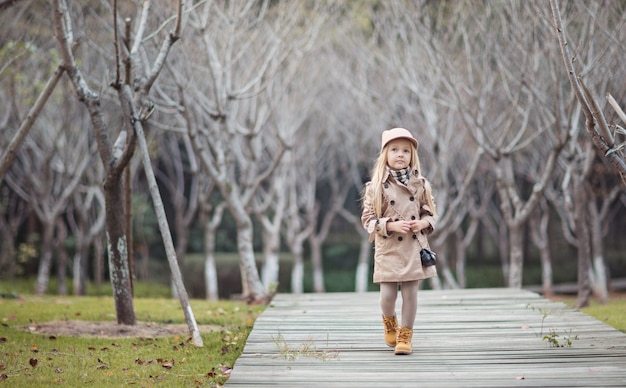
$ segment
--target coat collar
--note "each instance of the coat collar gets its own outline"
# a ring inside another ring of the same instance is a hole
[[[400,186],[408,190],[412,193],[416,193],[418,188],[421,184],[422,181],[419,176],[417,170],[413,170],[410,175],[410,179],[408,187],[402,184],[397,184]],[[393,179],[391,176],[390,171],[386,170],[383,176],[383,182],[388,182]]]

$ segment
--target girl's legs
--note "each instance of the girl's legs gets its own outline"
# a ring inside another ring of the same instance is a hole
[[[398,291],[398,283],[380,283],[380,304],[383,316],[388,317],[395,315],[395,308]]]
[[[402,306],[401,327],[413,329],[416,314],[417,310],[417,295],[419,283],[417,279],[416,281],[404,282],[401,287],[402,299]],[[381,288],[381,301],[382,299],[382,286]]]

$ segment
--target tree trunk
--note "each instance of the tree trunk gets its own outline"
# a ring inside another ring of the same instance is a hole
[[[253,231],[252,222],[249,216],[245,213],[239,213],[237,223],[237,244],[240,257],[240,266],[242,278],[242,295],[244,299],[253,302],[258,302],[265,301],[267,295],[259,276],[254,254],[253,243]]]
[[[58,279],[57,290],[57,295],[68,295],[67,284],[67,273],[66,269],[67,261],[67,251],[65,248],[65,241],[67,237],[67,228],[63,221],[59,220],[56,225],[57,235],[55,241],[55,251],[57,259],[57,275]]]
[[[38,271],[35,293],[37,295],[44,295],[47,290],[49,281],[51,264],[53,255],[52,250],[53,244],[54,222],[44,222],[42,226],[41,255]]]
[[[297,245],[292,248],[292,252],[294,256],[293,260],[293,264],[291,276],[291,292],[294,294],[302,294],[304,290],[303,289],[304,265],[303,254],[303,250],[301,245]]]
[[[539,209],[541,216],[539,222],[533,222],[530,226],[530,234],[533,242],[539,252],[542,272],[542,293],[544,297],[549,297],[553,295],[553,274],[551,262],[550,241],[548,231],[550,211],[546,203],[542,203]]]
[[[455,235],[456,257],[456,266],[455,264],[456,272],[456,279],[460,288],[466,288],[466,279],[465,270],[466,258],[464,241],[460,227]]]
[[[313,286],[314,292],[320,293],[325,292],[324,280],[322,251],[321,240],[317,238],[312,234],[309,239],[311,247],[311,255],[313,275]]]
[[[550,297],[554,294],[553,291],[553,274],[551,262],[551,255],[547,246],[540,249],[540,256],[542,272],[542,293],[544,297]]]
[[[262,281],[266,289],[269,290],[276,287],[279,280],[279,260],[280,238],[279,232],[273,228],[269,228],[265,227],[263,230],[263,251],[265,260],[262,272]]]
[[[602,218],[591,204],[589,207],[591,243],[591,252],[593,259],[593,287],[594,293],[602,304],[608,300],[608,286],[607,271],[605,263],[604,254],[602,226]]]
[[[441,275],[443,279],[443,283],[446,288],[458,289],[459,287],[454,275],[451,270],[447,259],[449,256],[448,251],[448,247],[446,246],[441,248],[437,257],[437,268]],[[441,282],[438,276],[435,278],[431,278],[431,284],[438,284],[436,283],[432,283],[432,280],[438,279],[436,280],[440,283],[436,286],[441,288]]]
[[[73,294],[76,296],[82,296],[86,295],[87,266],[87,261],[89,246],[81,242],[77,248],[73,261],[73,288],[74,286]]]
[[[215,253],[216,237],[215,239],[216,228],[205,221],[204,245],[205,261],[204,270],[205,278],[206,296],[208,300],[219,300],[217,269],[216,266]]]
[[[104,190],[106,211],[106,224],[107,242],[109,261],[109,272],[110,280],[114,294],[115,306],[118,324],[131,325],[136,325],[136,318],[133,303],[133,296],[129,269],[127,244],[125,231],[124,202],[124,193],[120,175],[108,173],[104,186]]]
[[[576,215],[575,218],[575,229],[577,240],[578,274],[578,293],[575,308],[588,307],[591,294],[591,288],[589,272],[590,268],[590,260],[591,254],[588,224],[587,197],[583,179],[576,175],[573,179],[573,188],[574,206]]]
[[[508,282],[508,287],[520,289],[522,287],[523,267],[523,235],[521,227],[516,224],[509,226],[509,236],[510,262]]]
[[[355,288],[356,292],[365,292],[368,290],[370,267],[370,260],[372,249],[372,245],[369,241],[367,235],[361,236],[360,243],[359,258],[356,271],[355,284]]]
[[[132,197],[132,176],[130,162],[124,170],[123,177],[124,175],[124,197],[125,221],[125,227],[127,247],[128,252],[127,255],[128,259],[129,277],[131,284],[131,288],[134,296],[134,283],[136,268],[134,260],[134,253],[133,249],[134,245],[133,238],[133,230]]]
[[[103,239],[97,237],[94,241],[94,282],[96,286],[100,287],[104,282],[104,254]]]

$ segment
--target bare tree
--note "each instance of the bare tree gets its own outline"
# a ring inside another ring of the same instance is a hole
[[[592,222],[588,205],[591,200],[586,182],[591,176],[591,168],[595,154],[590,148],[572,144],[570,148],[570,156],[567,171],[563,181],[563,187],[570,190],[569,210],[568,225],[574,232],[576,245],[578,250],[578,297],[575,306],[582,307],[588,305],[591,292],[591,281],[589,273],[591,268],[590,259],[592,252],[590,231],[589,226]],[[585,129],[594,146],[603,154],[621,176],[623,182],[626,182],[626,164],[621,145],[616,145],[605,116],[591,91],[585,84],[574,65],[574,59],[569,48],[559,7],[557,1],[550,1],[553,26],[560,45],[560,50],[570,84],[585,117]],[[616,65],[613,53],[620,48],[614,44],[614,40],[607,28],[607,24],[617,23],[623,26],[626,21],[610,7],[601,7],[596,3],[589,5],[578,1],[575,8],[580,11],[575,14],[579,20],[585,20],[584,28],[579,28],[580,39],[584,44],[578,55],[581,59],[577,60],[583,73],[590,73],[597,68],[614,66],[617,72],[623,67]],[[614,100],[612,104],[619,118],[621,110]],[[606,37],[609,43],[605,43],[598,39],[597,35]],[[604,268],[598,268],[603,273],[596,277],[600,280],[604,278]],[[610,83],[603,83],[595,88],[610,87]],[[611,22],[615,15],[619,18]],[[600,51],[601,55],[595,54]]]
[[[63,70],[60,66],[52,75],[45,87],[37,99],[35,103],[18,129],[13,138],[2,155],[2,159],[0,161],[0,180],[1,182],[10,166],[13,162],[19,149],[23,143],[27,135],[49,98],[63,74]]]
[[[531,237],[533,242],[539,251],[542,271],[542,296],[549,297],[553,296],[553,277],[552,262],[550,248],[550,237],[549,230],[550,210],[546,200],[543,198],[536,210],[540,214],[535,218],[539,220],[534,222],[534,227],[530,228]]]
[[[594,144],[613,165],[618,173],[622,176],[622,180],[626,183],[626,160],[622,148],[626,143],[616,145],[605,116],[590,90],[588,89],[574,66],[574,57],[570,51],[563,22],[557,0],[550,0],[550,6],[553,18],[553,23],[560,46],[562,56],[570,83],[577,98],[582,107],[586,120],[586,130]],[[589,25],[607,36],[607,40],[612,40],[606,25],[596,25],[598,18],[596,14],[600,8],[604,8],[605,15],[621,17],[613,12],[611,7],[602,7],[597,3],[592,4],[593,9],[589,9],[586,4],[581,3],[581,7],[589,12]],[[608,47],[613,51],[617,50],[616,56],[623,47],[611,41]],[[625,21],[623,19],[615,21],[623,28]],[[622,110],[618,105],[612,104],[618,113]],[[621,120],[626,124],[623,115]]]
[[[295,294],[299,294],[303,293],[304,262],[304,244],[313,230],[314,225],[308,222],[308,214],[313,212],[315,201],[315,195],[314,186],[315,175],[313,167],[308,164],[308,169],[304,170],[288,169],[286,173],[288,188],[288,197],[286,214],[283,220],[283,235],[287,246],[293,257],[293,264],[291,274],[291,292]],[[307,159],[310,154],[309,152],[301,152],[297,154],[298,158],[291,152],[287,152],[285,156],[285,163],[295,166],[307,166],[305,163],[299,164],[299,158]],[[305,177],[305,179],[295,179],[296,176]]]
[[[622,192],[623,187],[614,184],[611,179],[607,179],[606,175],[598,173],[598,166],[596,166],[596,173],[591,178],[592,182],[601,182],[601,184],[588,185],[587,187],[589,198],[589,210],[591,242],[592,262],[591,281],[593,291],[601,303],[607,302],[609,296],[608,294],[609,288],[608,269],[605,262],[605,252],[603,241],[609,229],[609,224],[610,216],[615,214],[614,205]]]
[[[59,219],[65,212],[82,179],[83,174],[92,160],[88,142],[88,133],[72,125],[71,121],[61,118],[62,115],[69,118],[68,111],[59,110],[48,113],[55,116],[49,118],[48,128],[42,128],[30,137],[26,149],[18,155],[19,162],[15,164],[6,177],[7,181],[14,191],[30,204],[42,225],[41,246],[41,254],[35,288],[35,294],[42,295],[47,291],[54,252],[55,231],[59,231]],[[56,117],[58,124],[51,124]]]
[[[205,256],[204,273],[206,296],[208,300],[219,300],[217,268],[215,256],[216,242],[216,233],[221,221],[226,205],[223,201],[216,205],[212,205],[210,201],[210,193],[214,191],[213,187],[211,186],[205,191],[206,195],[201,195],[202,198],[200,210],[200,219],[202,223],[204,232],[204,252]]]
[[[86,283],[88,275],[88,265],[89,249],[93,244],[96,239],[100,237],[104,228],[105,218],[105,202],[102,188],[97,184],[101,179],[93,181],[92,185],[80,187],[75,191],[72,205],[67,217],[70,228],[76,238],[76,243],[75,252],[73,260],[73,291],[74,295],[86,295]]]
[[[178,40],[182,24],[183,4],[179,1],[175,10],[176,16],[174,29],[164,39],[153,66],[143,74],[137,62],[150,5],[147,1],[143,9],[144,17],[137,28],[138,33],[133,46],[127,38],[123,47],[118,38],[118,16],[117,1],[113,5],[113,28],[116,53],[115,78],[112,85],[117,91],[123,120],[122,129],[114,146],[109,142],[109,131],[101,110],[100,96],[89,87],[75,60],[74,53],[71,48],[74,43],[71,14],[64,0],[52,0],[54,22],[65,68],[81,101],[86,106],[93,124],[99,151],[105,170],[105,198],[107,210],[106,226],[108,239],[111,283],[113,287],[118,323],[131,325],[136,323],[132,299],[131,282],[128,261],[128,249],[124,219],[121,215],[125,214],[123,206],[122,174],[133,154],[137,141],[142,152],[142,159],[171,270],[174,277],[179,297],[194,345],[202,347],[202,341],[184,288],[163,206],[152,168],[142,124],[148,119],[154,107],[147,97],[162,68],[164,62],[173,44]],[[135,99],[131,90],[131,70],[141,75],[134,86],[138,93]],[[127,58],[125,82],[121,76],[121,57]]]
[[[277,3],[248,1],[241,3],[229,3],[223,4],[207,3],[199,5],[198,12],[190,16],[190,25],[202,42],[205,57],[198,57],[197,45],[189,48],[185,72],[196,79],[209,79],[207,83],[188,83],[178,77],[182,98],[181,106],[197,157],[220,191],[237,226],[237,239],[244,297],[251,300],[264,300],[267,296],[267,291],[260,280],[253,251],[253,224],[249,210],[254,194],[263,182],[271,177],[283,154],[285,148],[277,131],[266,127],[272,107],[266,96],[267,85],[295,50],[306,50],[306,45],[317,34],[317,29],[302,29],[300,23],[308,23],[302,4],[290,2]],[[198,101],[192,105],[189,101]]]

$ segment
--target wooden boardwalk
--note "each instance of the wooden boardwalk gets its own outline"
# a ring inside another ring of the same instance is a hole
[[[413,355],[397,356],[384,344],[377,293],[336,293],[293,295],[280,293],[258,318],[248,339],[243,353],[236,362],[226,386],[231,387],[459,387],[626,387],[626,335],[604,323],[563,304],[549,301],[530,291],[498,288],[432,291],[420,291],[413,343]],[[542,335],[553,339],[565,347],[552,347]],[[566,336],[572,336],[571,346],[567,346]],[[560,337],[549,337],[553,331]]]

